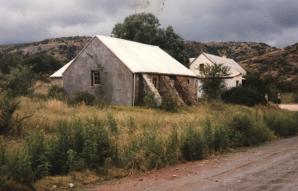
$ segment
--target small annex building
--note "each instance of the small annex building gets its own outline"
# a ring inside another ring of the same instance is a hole
[[[87,92],[96,96],[100,96],[101,99],[107,103],[119,105],[135,105],[142,102],[147,95],[151,95],[159,106],[165,96],[169,96],[181,105],[186,104],[191,105],[196,103],[196,94],[197,90],[196,75],[191,71],[168,54],[157,46],[148,45],[131,41],[111,37],[101,36],[95,36],[74,59],[50,76],[52,83],[63,87],[65,91],[70,97],[79,92]]]
[[[206,53],[203,53],[196,58],[191,58],[189,59],[190,63],[190,70],[195,73],[195,74],[198,78],[197,98],[201,98],[203,95],[202,84],[202,80],[206,79],[205,78],[202,72],[207,65],[211,66],[214,65],[218,65],[220,64],[229,68],[229,75],[227,76],[221,77],[224,79],[225,87],[226,89],[230,89],[234,87],[241,86],[243,82],[244,78],[244,77],[247,73],[237,62],[232,59],[226,57],[222,57]]]

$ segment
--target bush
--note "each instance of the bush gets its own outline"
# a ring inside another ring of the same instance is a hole
[[[213,127],[214,129],[214,144],[213,142],[214,149],[215,151],[219,151],[220,152],[226,150],[231,145],[230,140],[230,132],[228,128],[224,125],[223,126],[217,127]]]
[[[31,167],[33,170],[34,180],[38,180],[42,177],[49,175],[50,167],[50,165],[48,159],[48,148],[46,144],[44,136],[42,132],[37,132],[26,137],[26,150],[27,150],[30,157],[31,163]]]
[[[19,105],[19,102],[18,102],[13,99],[6,96],[2,97],[0,97],[0,134],[5,134],[9,133],[13,130],[15,123],[14,117],[13,116]]]
[[[85,124],[79,121],[77,121],[72,123],[64,122],[61,123],[58,128],[57,137],[50,142],[49,160],[51,165],[51,174],[63,174],[75,169],[89,168],[92,169],[99,169],[103,166],[106,159],[113,156],[113,147],[111,144],[108,132],[100,123],[94,122],[90,122]]]
[[[146,171],[147,170],[159,168],[165,165],[165,161],[164,156],[162,144],[163,146],[163,144],[162,140],[154,130],[153,132],[151,128],[150,130],[146,130],[142,135],[138,136],[134,136],[127,147],[126,153],[124,159],[125,166],[130,169]]]
[[[157,105],[156,101],[154,97],[154,94],[153,93],[149,93],[145,95],[143,99],[142,103],[140,103],[140,105],[144,105],[145,107],[152,108],[156,108],[158,107],[158,103]]]
[[[107,126],[110,131],[114,134],[118,133],[118,125],[116,120],[112,114],[110,113],[108,113],[107,116]]]
[[[5,81],[3,89],[6,90],[8,95],[11,96],[21,96],[28,95],[32,94],[33,90],[32,87],[33,81],[35,77],[35,74],[30,67],[20,66],[18,67],[13,69],[9,74],[4,77],[5,79]]]
[[[193,128],[194,127],[188,127],[182,139],[182,143],[181,150],[182,156],[185,160],[190,161],[199,160],[204,158],[205,156],[206,146],[203,140],[203,138],[199,131],[198,130]]]
[[[172,112],[177,112],[178,110],[178,106],[176,101],[169,95],[165,95],[162,100],[161,108],[165,110],[165,111]]]
[[[264,142],[271,140],[273,137],[273,133],[267,127],[267,126],[260,121],[260,122],[246,114],[239,114],[235,116],[234,116],[230,122],[228,123],[231,143],[233,147],[250,146],[257,145]]]
[[[180,146],[179,137],[177,130],[178,129],[173,127],[169,136],[166,140],[166,151],[165,149],[166,162],[171,165],[177,163],[181,158]]]
[[[11,167],[12,172],[11,172],[13,180],[28,186],[31,186],[34,181],[34,175],[33,170],[31,165],[32,165],[31,161],[31,157],[27,151],[25,150],[21,150],[23,151],[19,151],[14,157],[12,162]]]
[[[62,65],[60,61],[56,60],[53,56],[45,54],[46,53],[41,53],[26,57],[24,60],[24,65],[32,67],[32,69],[35,73],[48,74],[52,73],[62,67]]]
[[[95,96],[87,92],[79,92],[74,95],[74,98],[71,99],[71,103],[73,104],[77,104],[84,103],[87,105],[91,105],[95,104],[96,98]]]
[[[48,97],[60,100],[66,100],[66,94],[63,88],[56,85],[51,86],[48,90]]]
[[[298,115],[295,116],[295,114],[287,112],[283,112],[273,111],[274,112],[270,112],[265,115],[264,119],[268,127],[277,135],[282,137],[286,137],[293,136],[297,135],[298,131]]]
[[[222,98],[224,102],[229,103],[240,104],[250,106],[254,106],[258,104],[265,104],[265,98],[263,94],[259,93],[255,90],[244,87],[235,87],[223,93]]]
[[[224,89],[225,88],[224,79],[223,77],[228,76],[229,76],[230,72],[230,68],[221,64],[218,64],[210,66],[206,65],[203,70],[202,73],[205,78],[200,82],[202,82],[202,86],[201,88],[203,92],[204,97],[208,99],[216,99],[220,98],[220,96]]]

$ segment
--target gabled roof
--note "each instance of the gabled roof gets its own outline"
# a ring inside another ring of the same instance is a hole
[[[72,60],[65,65],[53,74],[49,77],[51,78],[62,78],[63,73],[65,72],[68,67],[72,64],[75,59]]]
[[[246,71],[236,62],[232,59],[224,57],[217,56],[215,55],[204,53],[203,53],[205,56],[215,64],[223,64],[223,65],[231,68],[231,70],[236,70],[233,72],[237,72],[244,75],[246,74]]]
[[[194,73],[157,46],[154,46],[140,43],[121,39],[103,36],[97,36],[97,38],[109,48],[133,73],[149,73],[162,74],[175,75],[188,76],[195,77]]]
[[[193,60],[191,64],[195,62],[199,57],[204,56],[211,62],[214,64],[222,64],[224,66],[229,67],[230,71],[230,73],[229,77],[232,77],[240,75],[246,75],[246,71],[236,62],[232,59],[226,58],[227,57],[222,57],[206,53],[202,53],[200,56]]]
[[[133,73],[148,73],[159,74],[172,75],[183,76],[196,77],[194,73],[157,46],[149,45],[131,41],[111,37],[101,36],[99,35],[94,38],[98,39]],[[61,78],[66,69],[80,57],[78,56],[52,75],[51,74],[51,78]]]

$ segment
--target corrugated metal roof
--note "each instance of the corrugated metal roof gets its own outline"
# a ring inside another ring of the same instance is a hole
[[[133,73],[149,73],[162,74],[175,75],[188,76],[195,77],[194,73],[187,68],[161,49],[159,47],[140,43],[135,42],[121,39],[103,36],[97,36],[97,38],[107,46]]]
[[[230,72],[231,72],[230,76],[235,76],[240,74],[245,75],[246,75],[246,71],[236,62],[232,59],[227,58],[205,53],[202,54],[204,55],[215,64],[222,64],[230,68]]]
[[[51,78],[62,78],[62,76],[66,69],[72,64],[75,59],[72,60],[65,65],[53,74],[49,77]]]

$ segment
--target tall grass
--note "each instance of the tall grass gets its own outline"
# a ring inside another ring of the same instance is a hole
[[[281,111],[273,111],[268,113],[264,116],[264,118],[265,122],[270,129],[274,131],[277,136],[286,137],[292,136],[298,134],[298,115],[297,113]]]
[[[107,175],[112,168],[123,169],[127,172],[144,171],[155,169],[185,161],[190,161],[203,159],[215,153],[222,152],[228,149],[256,145],[272,140],[277,137],[297,135],[298,115],[293,113],[275,110],[271,111],[267,110],[257,115],[252,115],[255,111],[251,109],[235,107],[233,113],[228,105],[219,105],[215,103],[211,106],[212,110],[205,109],[204,113],[205,119],[201,120],[200,112],[195,109],[178,113],[166,113],[158,111],[146,110],[146,118],[141,108],[120,108],[112,109],[108,108],[91,118],[84,118],[77,116],[62,118],[51,124],[54,130],[49,134],[45,130],[40,130],[27,134],[25,139],[16,150],[11,151],[6,145],[10,143],[0,142],[0,188],[5,188],[14,185],[23,185],[30,189],[33,182],[46,176],[64,175],[74,171],[92,170],[101,175]],[[79,109],[85,111],[86,108],[79,106]],[[65,108],[71,111],[75,108]],[[95,109],[90,107],[89,111]]]

